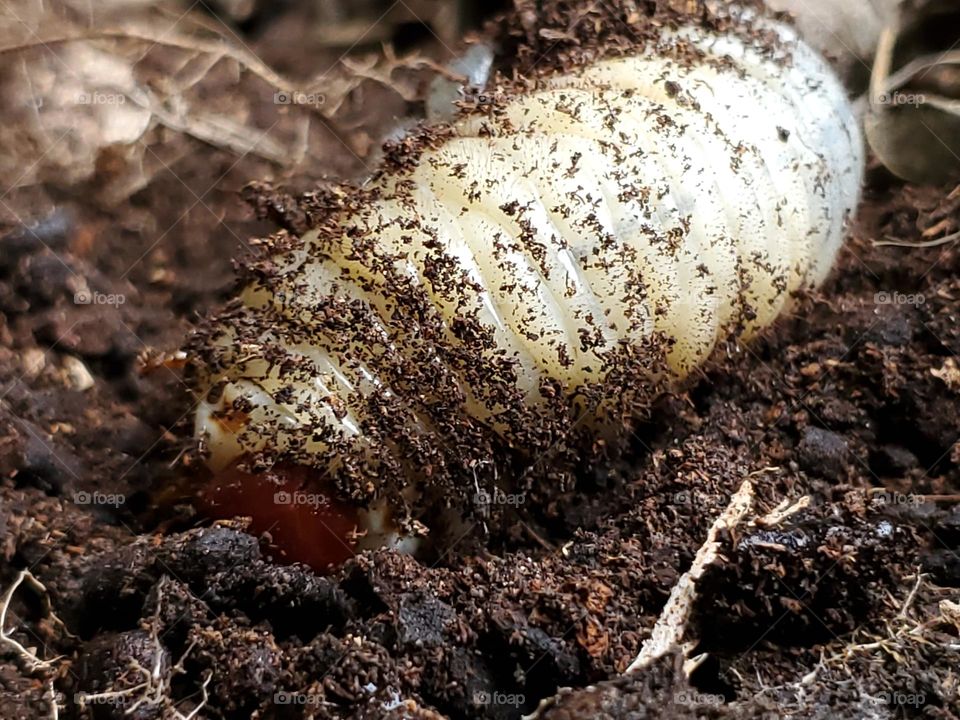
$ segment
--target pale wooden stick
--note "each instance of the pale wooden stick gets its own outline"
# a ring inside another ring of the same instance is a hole
[[[740,487],[732,497],[728,506],[713,524],[708,532],[706,540],[697,553],[689,570],[682,575],[674,587],[648,639],[643,645],[637,657],[626,670],[626,674],[631,674],[647,667],[676,648],[682,647],[683,636],[696,598],[696,584],[707,567],[715,561],[718,555],[720,544],[717,538],[721,530],[733,528],[739,524],[752,507],[753,499],[753,487],[749,479],[744,479]]]

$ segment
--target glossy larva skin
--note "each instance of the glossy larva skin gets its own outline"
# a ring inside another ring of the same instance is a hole
[[[547,77],[536,90],[499,99],[496,112],[466,114],[408,170],[379,173],[365,189],[365,198],[269,260],[270,271],[246,288],[241,309],[225,315],[210,333],[201,375],[206,396],[196,415],[196,433],[204,439],[215,471],[243,455],[281,456],[368,483],[355,499],[369,501],[386,469],[406,477],[458,473],[478,489],[495,481],[482,470],[498,446],[531,459],[577,428],[600,434],[660,388],[681,379],[703,363],[722,339],[747,338],[774,321],[797,291],[818,285],[830,269],[859,196],[863,159],[861,135],[844,92],[827,65],[786,27],[757,19],[768,38],[761,44],[732,33],[721,37],[694,27],[664,32],[659,44],[633,56],[601,60],[577,71]],[[410,487],[392,502],[410,502]]]

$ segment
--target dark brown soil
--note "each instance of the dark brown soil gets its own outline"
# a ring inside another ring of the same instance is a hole
[[[228,298],[234,280],[230,258],[241,254],[246,240],[305,220],[298,201],[264,187],[253,193],[264,220],[241,200],[241,187],[270,169],[197,143],[197,150],[120,208],[104,211],[76,197],[51,197],[38,188],[12,191],[3,203],[40,223],[27,233],[10,214],[0,248],[0,588],[26,568],[48,588],[46,593],[20,585],[3,628],[42,658],[60,657],[54,671],[37,670],[6,651],[0,665],[0,718],[51,717],[47,681],[53,679],[62,718],[171,717],[171,701],[185,717],[208,694],[200,718],[517,718],[563,687],[573,688],[540,714],[545,718],[827,717],[850,718],[960,718],[958,630],[939,603],[960,598],[960,249],[955,242],[925,249],[873,245],[879,239],[914,243],[960,229],[960,195],[954,187],[907,186],[872,167],[859,221],[832,277],[817,296],[804,298],[774,330],[748,347],[734,347],[685,391],[663,397],[634,435],[628,455],[612,467],[582,468],[578,488],[491,538],[476,526],[429,565],[387,551],[360,556],[327,578],[302,566],[272,566],[241,525],[204,523],[181,501],[183,481],[197,469],[188,426],[193,401],[173,366],[145,371],[138,355],[177,349],[197,319]],[[753,473],[758,515],[808,495],[810,505],[771,527],[745,526],[723,537],[722,559],[707,570],[687,636],[698,640],[688,656],[707,654],[687,681],[680,657],[667,657],[636,676],[622,677],[731,494]],[[332,177],[357,177],[365,164],[331,137],[322,162]],[[395,94],[370,88],[363,97],[388,130]],[[164,679],[163,695],[131,709],[144,695],[138,664]],[[75,303],[79,275],[99,294],[124,297],[124,304]],[[80,710],[79,693],[122,692]],[[94,382],[84,387],[80,360]],[[66,627],[51,619],[46,599]]]

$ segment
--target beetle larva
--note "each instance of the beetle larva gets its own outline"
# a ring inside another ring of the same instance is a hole
[[[424,129],[393,149],[383,167],[363,188],[344,188],[321,197],[329,207],[317,228],[300,238],[280,236],[245,268],[249,279],[240,299],[198,336],[199,379],[204,395],[195,419],[213,470],[278,462],[314,468],[340,499],[373,509],[358,515],[369,546],[384,542],[390,528],[384,509],[388,505],[400,524],[431,506],[454,504],[485,517],[497,509],[482,505],[497,489],[564,488],[578,466],[618,440],[623,421],[646,407],[657,393],[687,376],[726,338],[748,338],[774,321],[796,292],[822,282],[843,239],[845,224],[858,199],[863,163],[861,135],[844,92],[828,66],[788,28],[755,12],[726,7],[722,18],[661,24],[644,42],[525,80],[511,81],[444,126]]]

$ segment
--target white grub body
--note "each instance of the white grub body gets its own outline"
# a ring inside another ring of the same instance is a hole
[[[466,112],[434,136],[427,133],[409,163],[389,166],[332,210],[317,229],[267,253],[248,268],[249,282],[239,303],[221,315],[202,336],[200,381],[204,396],[195,420],[215,471],[242,457],[281,459],[315,467],[336,482],[339,493],[363,504],[387,497],[395,510],[423,502],[432,486],[466,504],[548,456],[544,474],[554,486],[570,478],[577,464],[615,438],[623,419],[642,410],[654,395],[699,367],[723,340],[748,338],[775,320],[796,292],[816,286],[829,272],[858,199],[864,158],[860,132],[843,90],[826,63],[786,26],[743,12],[730,30],[718,34],[694,25],[665,29],[633,54],[602,59],[540,78],[531,89],[497,94],[486,111]]]

